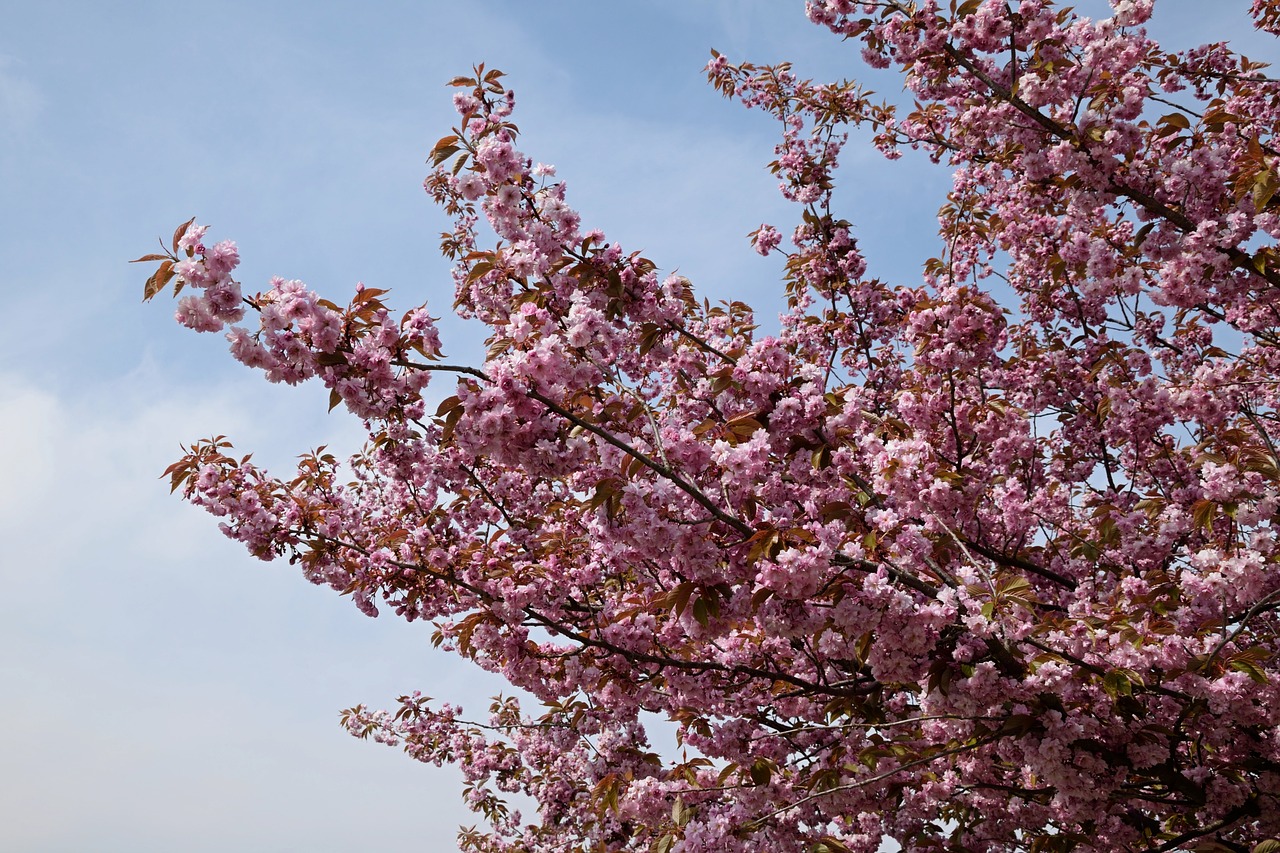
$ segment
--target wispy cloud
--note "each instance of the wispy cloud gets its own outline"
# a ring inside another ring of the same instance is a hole
[[[21,62],[13,57],[0,54],[0,132],[24,132],[34,126],[45,106],[45,97],[35,84],[21,74]]]
[[[481,709],[499,685],[429,647],[424,626],[361,618],[344,598],[301,582],[289,565],[263,565],[213,533],[214,521],[170,497],[157,475],[178,452],[177,441],[217,430],[238,435],[283,465],[304,422],[291,417],[280,390],[246,375],[246,382],[193,389],[166,380],[160,368],[146,366],[74,396],[0,369],[0,650],[4,703],[0,710],[0,827],[5,849],[129,851],[255,849],[353,850],[410,843],[425,851],[451,851],[459,814],[457,772],[425,768],[384,748],[356,742],[338,728],[337,711],[361,701],[377,704],[419,686]],[[328,428],[311,434],[345,443],[340,419],[330,418]],[[401,816],[371,827],[365,816],[382,810]]]

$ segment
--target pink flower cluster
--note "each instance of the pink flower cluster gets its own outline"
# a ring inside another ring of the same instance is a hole
[[[173,268],[180,282],[203,292],[186,296],[180,300],[175,317],[182,325],[200,332],[220,331],[226,324],[238,322],[245,315],[239,285],[230,276],[239,263],[237,244],[231,241],[222,241],[207,249],[201,241],[207,230],[206,226],[192,225],[178,242],[178,248],[198,257],[190,257],[175,264]]]
[[[205,250],[200,225],[182,235],[180,322],[205,332],[229,327],[233,356],[279,382],[317,378],[368,426],[369,446],[345,465],[318,451],[280,480],[233,456],[221,438],[197,444],[170,471],[172,483],[260,557],[287,556],[367,612],[433,622],[435,643],[508,680],[533,700],[498,699],[483,721],[409,695],[395,712],[349,710],[348,730],[464,771],[466,801],[488,824],[459,836],[465,850],[876,851],[887,837],[919,850],[1243,850],[1280,832],[1280,455],[1280,180],[1276,176],[1280,84],[1221,44],[1170,54],[1143,32],[1151,0],[1116,0],[1111,18],[1089,21],[1044,0],[951,4],[809,0],[811,20],[857,42],[870,65],[899,70],[916,105],[879,104],[854,84],[804,81],[787,66],[736,65],[716,54],[707,69],[715,88],[777,119],[782,139],[771,167],[799,212],[786,259],[785,307],[777,334],[759,335],[748,305],[698,301],[690,283],[582,225],[554,171],[517,150],[512,95],[492,69],[453,81],[460,126],[436,145],[426,189],[454,220],[441,245],[452,261],[457,311],[487,324],[489,352],[482,366],[442,364],[434,320],[420,307],[396,319],[376,289],[359,287],[345,309],[288,280],[244,301],[230,275],[239,260],[230,242]],[[914,283],[872,277],[850,222],[835,213],[834,176],[849,132],[862,127],[888,158],[915,147],[954,170],[936,251]],[[650,714],[673,723],[682,747],[679,757],[651,751],[643,724]],[[432,417],[421,395],[429,376],[445,371],[458,380]],[[780,248],[783,232],[764,224],[750,238],[763,256]],[[528,823],[503,800],[516,791],[536,801],[539,820]],[[1280,4],[1259,0],[1252,11],[1265,26],[1280,20]],[[236,325],[250,306],[258,328]]]

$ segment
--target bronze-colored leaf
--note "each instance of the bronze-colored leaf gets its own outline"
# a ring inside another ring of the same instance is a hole
[[[195,220],[194,216],[176,228],[172,240],[172,249],[175,254],[178,250],[178,245],[180,241]]]
[[[166,259],[147,280],[144,289],[144,301],[148,301],[163,289],[174,276],[173,261]]]
[[[461,405],[460,399],[455,395],[447,398],[440,403],[436,412],[436,417],[441,417],[457,408]]]

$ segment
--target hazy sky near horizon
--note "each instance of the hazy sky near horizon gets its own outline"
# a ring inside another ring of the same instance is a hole
[[[0,849],[20,851],[260,851],[453,850],[456,827],[475,822],[461,804],[458,775],[348,737],[337,725],[338,710],[360,702],[382,708],[414,688],[483,716],[499,681],[429,647],[430,627],[362,617],[344,598],[307,584],[285,563],[261,564],[219,534],[214,520],[172,498],[158,476],[186,441],[221,433],[281,473],[297,454],[321,444],[354,451],[360,425],[327,409],[324,389],[275,387],[231,361],[219,336],[197,336],[175,325],[168,296],[140,304],[146,269],[126,264],[192,215],[241,247],[239,279],[250,293],[282,274],[341,301],[359,281],[391,289],[395,306],[427,303],[447,315],[453,291],[435,244],[447,222],[421,190],[427,150],[454,122],[446,80],[481,61],[506,71],[516,94],[521,149],[556,167],[585,223],[691,278],[702,295],[753,302],[767,326],[779,303],[780,266],[752,254],[744,235],[765,221],[789,230],[795,219],[765,168],[778,133],[770,121],[724,100],[707,86],[701,69],[713,46],[735,60],[792,61],[806,77],[868,76],[854,49],[807,23],[799,0],[651,0],[643,3],[523,2],[210,2],[187,8],[168,3],[0,2],[0,293],[4,298],[0,357]],[[841,198],[878,275],[909,280],[938,248],[930,230],[949,177],[920,156],[890,164],[854,141],[843,158]],[[1256,59],[1277,59],[1274,42],[1248,29],[1246,0],[1161,0],[1153,30],[1171,33],[1170,47],[1229,37]],[[476,363],[483,353],[476,329],[446,320],[442,333],[450,360]],[[888,97],[899,93],[891,78],[876,77]]]

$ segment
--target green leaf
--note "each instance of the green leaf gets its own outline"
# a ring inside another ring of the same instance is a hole
[[[831,451],[829,445],[824,444],[813,452],[812,457],[812,466],[818,470],[822,470],[830,466],[831,462]]]
[[[694,619],[701,625],[705,627],[709,621],[709,606],[706,597],[700,597],[693,602],[693,611]]]
[[[1280,187],[1280,176],[1272,169],[1265,169],[1255,177],[1251,190],[1252,199],[1256,210],[1260,212],[1266,207]]]
[[[1234,659],[1229,663],[1230,669],[1245,673],[1254,681],[1259,684],[1268,684],[1268,678],[1266,672],[1253,661],[1246,659]]]
[[[1140,675],[1132,670],[1122,669],[1111,669],[1105,674],[1103,686],[1105,691],[1113,698],[1132,696],[1134,686],[1142,687],[1144,683]]]

